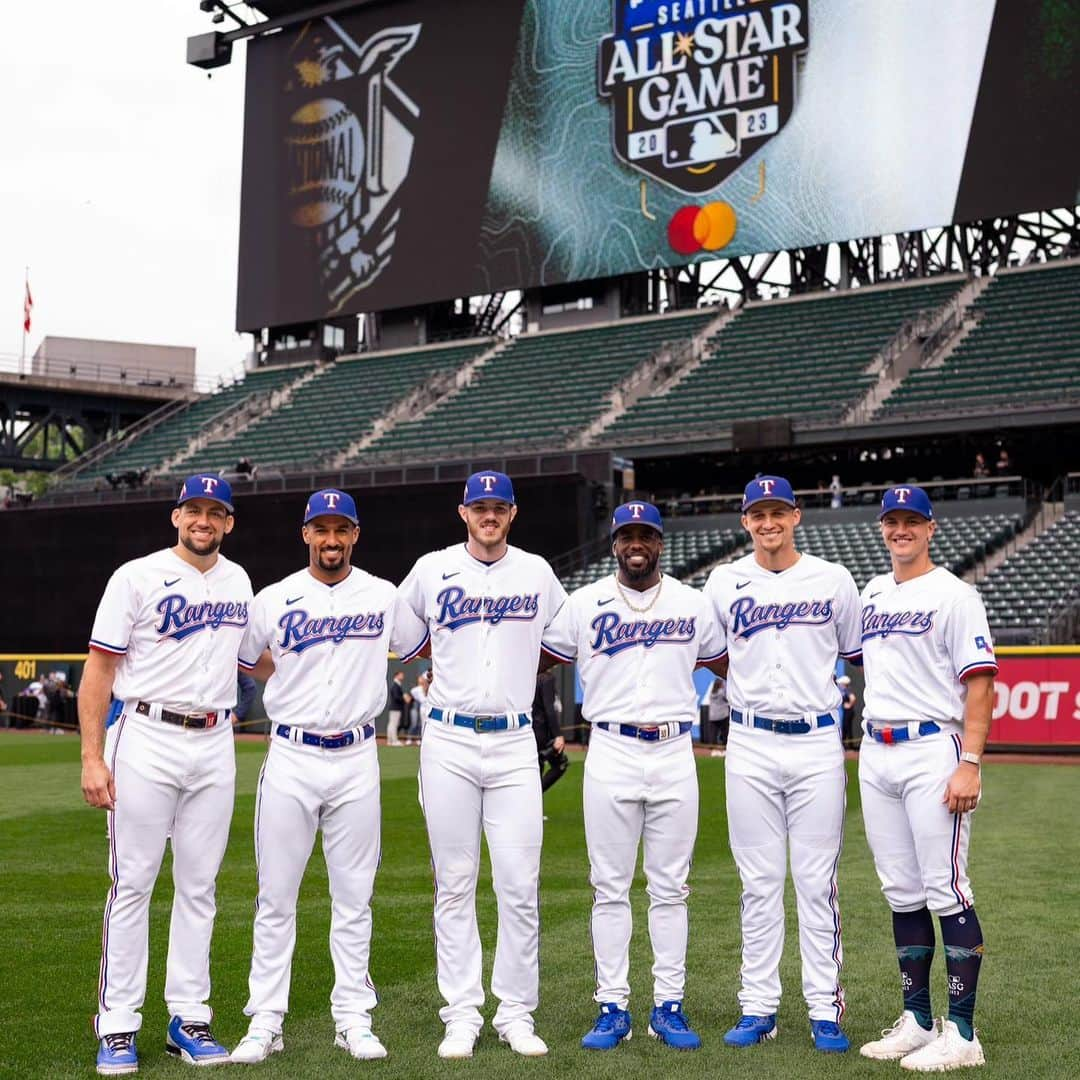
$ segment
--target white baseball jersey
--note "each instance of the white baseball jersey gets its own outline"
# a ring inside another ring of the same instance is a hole
[[[261,590],[254,600],[251,619],[240,650],[240,666],[252,669],[265,648],[269,647],[276,668],[264,691],[264,704],[272,720],[323,733],[338,732],[367,723],[381,713],[387,697],[387,653],[391,649],[409,661],[428,641],[427,629],[400,598],[391,583],[353,566],[347,578],[331,586],[318,580],[305,568]]]
[[[727,692],[731,707],[773,718],[797,717],[835,712],[842,700],[834,679],[836,656],[855,661],[860,657],[859,600],[857,587],[848,569],[803,552],[794,565],[778,573],[763,568],[752,554],[714,569],[704,587],[725,637],[730,659]]]
[[[181,713],[230,709],[236,704],[236,662],[240,643],[248,623],[252,589],[247,572],[221,555],[205,574],[167,548],[121,565],[110,578],[98,608],[89,644],[91,648],[121,656],[112,693],[122,701],[143,700]]]
[[[535,690],[536,666],[543,631],[567,596],[548,563],[541,557],[510,546],[503,557],[490,565],[472,557],[462,543],[422,556],[399,587],[400,596],[429,629],[435,677],[426,702],[430,706],[477,714],[530,713]]]
[[[640,725],[693,721],[698,717],[698,696],[693,681],[693,670],[699,663],[718,659],[725,654],[724,639],[705,596],[674,578],[663,575],[658,585],[641,593],[623,586],[621,591],[613,575],[574,591],[543,634],[543,649],[563,661],[576,660],[584,692],[583,714],[588,721]],[[635,612],[625,600],[624,593],[638,609],[653,604],[648,612]]]
[[[974,673],[996,673],[997,667],[984,606],[976,590],[941,566],[916,578],[897,584],[890,572],[869,581],[862,594],[862,640],[866,680],[863,715],[866,720],[888,723],[931,720],[955,730],[961,730],[967,689],[962,680]]]

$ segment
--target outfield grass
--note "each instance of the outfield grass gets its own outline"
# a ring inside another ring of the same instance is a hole
[[[632,971],[635,1038],[607,1055],[580,1051],[578,1041],[594,1020],[587,871],[580,803],[581,757],[548,796],[542,887],[541,1001],[536,1027],[552,1048],[547,1059],[518,1059],[486,1028],[472,1061],[440,1062],[434,1054],[440,1035],[431,922],[431,876],[416,789],[417,751],[383,748],[383,862],[376,885],[372,974],[382,998],[373,1023],[391,1053],[384,1062],[358,1063],[334,1047],[328,999],[332,976],[327,946],[329,909],[325,868],[317,851],[302,888],[291,1010],[285,1029],[286,1052],[253,1069],[259,1077],[432,1076],[539,1077],[907,1076],[895,1065],[813,1052],[800,991],[797,944],[791,919],[782,974],[785,991],[776,1042],[744,1052],[725,1048],[720,1037],[737,1015],[738,884],[726,842],[722,760],[700,758],[701,824],[693,873],[687,1011],[706,1043],[696,1054],[676,1054],[645,1036],[651,993],[643,882],[636,883]],[[1,735],[0,740],[0,840],[3,1010],[0,1014],[0,1076],[50,1077],[91,1076],[95,1047],[89,1024],[95,1005],[102,911],[107,887],[104,815],[81,804],[77,740],[36,735]],[[1080,941],[1080,770],[1069,766],[992,764],[986,769],[986,796],[976,818],[971,871],[987,943],[977,1017],[989,1063],[979,1076],[1074,1077],[1080,1075],[1080,1000],[1076,970]],[[852,763],[846,845],[840,871],[849,1034],[855,1044],[872,1039],[899,1014],[898,976],[890,942],[890,925],[864,839]],[[219,911],[212,955],[216,1036],[231,1047],[242,1037],[254,894],[252,818],[261,744],[238,744],[238,795],[231,839],[218,886]],[[162,1053],[166,1014],[162,998],[171,880],[164,873],[152,904],[150,977],[140,1047],[142,1075],[190,1076],[190,1071]],[[482,937],[492,943],[496,913],[486,868],[479,893]],[[934,979],[936,1009],[947,1007],[940,948]]]

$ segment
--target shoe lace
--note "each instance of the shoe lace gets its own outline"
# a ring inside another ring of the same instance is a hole
[[[836,1023],[828,1021],[818,1021],[817,1026],[818,1032],[823,1035],[830,1037],[835,1037],[840,1035],[841,1031],[839,1027]]]
[[[194,1041],[200,1044],[216,1044],[216,1041],[210,1031],[208,1023],[182,1023],[179,1029]]]
[[[736,1030],[747,1030],[755,1028],[759,1025],[759,1018],[748,1016],[742,1016],[736,1025]]]
[[[614,1030],[621,1018],[621,1013],[617,1010],[608,1011],[602,1012],[593,1029],[600,1032],[610,1032]]]
[[[132,1047],[134,1038],[133,1033],[116,1033],[103,1036],[103,1038],[110,1052],[114,1053],[130,1051]]]
[[[686,1019],[681,1011],[662,1011],[663,1025],[670,1031],[679,1032],[689,1032],[690,1028]]]

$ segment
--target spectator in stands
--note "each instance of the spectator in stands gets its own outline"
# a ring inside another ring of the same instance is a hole
[[[849,676],[843,675],[836,680],[842,695],[842,736],[845,746],[851,745],[856,739],[856,724],[855,717],[857,698],[851,686],[851,680]]]
[[[255,467],[249,457],[245,456],[239,459],[234,467],[234,471],[238,474],[251,478],[254,477]]]
[[[410,691],[411,701],[409,711],[410,720],[406,734],[406,745],[411,745],[414,739],[419,741],[422,733],[423,715],[422,710],[432,678],[432,673],[430,669],[421,672],[416,685]]]
[[[842,507],[843,503],[843,488],[838,474],[833,474],[829,487],[831,495],[831,509],[838,509]]]
[[[74,694],[68,685],[66,673],[59,671],[55,671],[48,674],[43,685],[43,693],[46,701],[45,710],[45,718],[51,734],[64,734],[65,730],[72,730],[78,727],[74,715]]]
[[[984,457],[983,453],[979,452],[975,456],[975,460],[973,470],[973,477],[979,479],[989,477],[990,471]]]
[[[1009,475],[1012,471],[1012,465],[1008,451],[1003,447],[999,450],[999,455],[995,467],[998,476],[1002,476]]]
[[[730,718],[730,708],[726,693],[726,679],[717,676],[709,688],[707,699],[707,728],[702,734],[701,743],[714,747],[711,756],[720,757],[725,756]]]
[[[402,719],[406,712],[410,696],[403,688],[405,674],[403,670],[399,670],[393,677],[390,688],[388,720],[386,732],[386,746],[402,746],[403,744],[399,736],[399,732]]]

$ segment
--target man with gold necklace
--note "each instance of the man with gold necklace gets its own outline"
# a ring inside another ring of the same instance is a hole
[[[675,1050],[696,1050],[701,1043],[682,1010],[685,983],[688,877],[698,822],[698,785],[690,731],[699,710],[693,678],[694,667],[703,665],[721,673],[726,665],[724,641],[704,595],[659,571],[664,526],[658,508],[645,502],[629,502],[616,508],[611,522],[612,550],[618,565],[616,574],[579,589],[569,597],[543,635],[543,649],[557,661],[576,662],[584,693],[583,714],[592,727],[584,779],[584,816],[594,898],[591,924],[600,1016],[581,1042],[585,1049],[610,1050],[631,1036],[629,961],[631,918],[629,893],[642,840],[648,894],[654,982],[649,1034]]]

